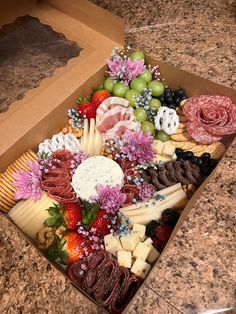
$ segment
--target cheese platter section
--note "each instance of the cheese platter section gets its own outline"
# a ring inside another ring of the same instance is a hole
[[[58,131],[40,142],[36,151],[30,149],[21,155],[0,174],[0,207],[27,236],[32,239],[49,260],[54,261],[63,267],[73,283],[111,313],[121,313],[132,298],[162,253],[185,207],[198,188],[214,170],[227,148],[225,137],[236,132],[236,107],[228,96],[202,94],[190,96],[180,82],[175,83],[179,88],[168,86],[157,65],[150,65],[142,51],[131,52],[129,47],[121,51],[114,49],[103,74],[104,78],[100,86],[90,86],[91,92],[76,99],[73,107],[68,109],[66,123]]]

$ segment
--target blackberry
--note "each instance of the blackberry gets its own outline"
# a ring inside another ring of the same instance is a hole
[[[147,237],[154,238],[156,235],[155,231],[156,227],[160,226],[159,225],[159,223],[157,221],[153,220],[152,220],[146,225],[146,229],[145,234]]]
[[[167,209],[162,212],[161,221],[163,224],[164,225],[170,226],[173,227],[175,226],[180,216],[178,213],[178,212],[171,208],[169,208]]]

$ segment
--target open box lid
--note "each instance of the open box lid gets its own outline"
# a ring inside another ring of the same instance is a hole
[[[124,38],[124,24],[122,19],[85,0],[62,0],[58,1],[54,0],[23,0],[19,1],[15,0],[8,0],[0,3],[0,26],[14,22],[17,17],[28,15],[38,18],[41,23],[51,26],[54,31],[64,34],[67,39],[76,42],[82,49],[79,56],[69,60],[66,66],[58,68],[51,77],[46,78],[41,81],[39,87],[27,91],[23,99],[15,102],[10,105],[8,111],[0,114],[0,131],[1,135],[0,158],[29,131],[66,99],[77,91],[80,86],[103,67],[111,51],[115,47],[123,48]]]

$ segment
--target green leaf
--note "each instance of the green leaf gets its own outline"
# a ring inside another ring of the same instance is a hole
[[[50,245],[46,251],[46,255],[49,260],[55,260],[58,256],[58,250],[57,245],[53,244],[51,245]]]
[[[65,250],[59,252],[59,256],[62,261],[66,261],[69,256],[69,253]]]
[[[53,218],[48,218],[45,222],[45,224],[49,227],[54,226],[56,222],[57,218],[55,217],[51,217]]]
[[[49,215],[52,216],[57,215],[59,213],[57,208],[55,207],[49,207],[48,210]]]

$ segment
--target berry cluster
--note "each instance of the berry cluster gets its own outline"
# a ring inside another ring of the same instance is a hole
[[[72,118],[72,128],[83,128],[83,125],[84,119],[80,117],[78,110],[77,110],[73,108],[68,110],[68,116],[71,120]]]
[[[195,154],[191,151],[185,151],[185,152],[180,148],[176,148],[175,153],[177,157],[177,160],[189,160],[194,164],[198,165],[202,174],[205,175],[209,175],[217,165],[217,161],[216,160],[211,158],[211,154],[209,153],[204,153],[199,157],[193,155]]]
[[[169,87],[165,88],[163,95],[160,96],[159,99],[161,102],[162,106],[165,106],[171,109],[173,109],[175,110],[179,105],[182,100],[187,99],[187,97],[184,90],[183,89],[171,90]]]

